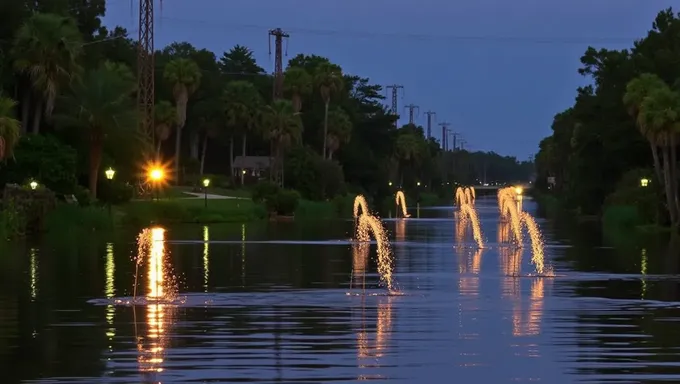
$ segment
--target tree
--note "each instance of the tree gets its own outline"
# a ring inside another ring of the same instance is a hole
[[[220,58],[219,63],[220,70],[225,74],[229,75],[246,74],[254,74],[265,73],[264,69],[257,64],[254,58],[253,51],[246,47],[236,44],[229,52],[224,52],[222,57]]]
[[[224,92],[224,104],[227,120],[227,124],[236,130],[242,137],[242,156],[246,156],[246,151],[247,135],[253,131],[258,120],[258,116],[262,103],[259,93],[252,83],[245,81],[235,81],[228,84]],[[243,185],[243,173],[241,173],[241,182]]]
[[[221,128],[224,128],[224,117],[221,111],[223,106],[220,100],[214,99],[200,101],[195,105],[194,109],[198,117],[197,119],[197,123],[203,139],[202,142],[202,148],[199,171],[200,175],[204,175],[205,162],[208,146],[208,138],[219,138],[225,131]]]
[[[89,148],[88,184],[91,197],[96,199],[97,193],[97,184],[105,142],[115,142],[128,145],[140,140],[142,136],[137,127],[137,123],[134,100],[130,97],[130,93],[136,84],[130,82],[128,76],[121,76],[120,72],[112,70],[110,66],[103,65],[99,68],[87,71],[81,79],[73,83],[71,94],[64,99],[65,112],[58,116],[64,127],[71,127],[78,128],[81,135],[86,138]]]
[[[181,149],[182,130],[186,122],[187,103],[190,95],[194,93],[200,84],[202,75],[199,66],[193,61],[186,58],[179,58],[171,61],[167,64],[164,70],[164,77],[166,81],[172,85],[177,114],[177,118],[175,150],[175,182],[179,184],[180,151]]]
[[[36,13],[18,30],[14,43],[12,54],[15,58],[14,67],[25,77],[31,88],[22,89],[22,123],[24,127],[28,126],[29,107],[33,106],[33,133],[39,133],[43,110],[47,118],[51,117],[60,84],[72,78],[78,71],[79,67],[76,61],[82,51],[82,38],[73,19],[57,15]]]
[[[347,143],[350,139],[352,131],[352,124],[347,114],[340,108],[336,108],[330,112],[328,119],[328,136],[327,140],[328,159],[332,159],[333,155],[343,143]]]
[[[312,90],[312,79],[305,69],[300,67],[288,67],[284,74],[284,91],[289,94],[290,94],[293,106],[295,112],[300,112],[302,108],[302,97],[309,95]]]
[[[650,136],[656,138],[658,145],[662,146],[663,170],[663,181],[671,225],[677,229],[680,225],[680,216],[677,187],[677,160],[676,156],[677,136],[680,132],[680,95],[673,91],[666,84],[652,90],[645,98],[640,105],[638,118],[645,132],[649,132]]]
[[[177,118],[177,113],[175,107],[169,102],[165,100],[162,100],[155,104],[155,130],[157,142],[156,154],[160,159],[161,144],[169,138],[176,124]]]
[[[328,117],[330,100],[332,95],[340,91],[343,87],[343,80],[341,68],[336,65],[328,63],[324,63],[317,68],[314,79],[324,103],[324,124],[323,143],[322,154],[323,158],[327,158],[326,154],[328,130]]]
[[[287,100],[275,100],[271,105],[266,107],[263,114],[263,119],[264,137],[272,143],[274,163],[271,166],[272,174],[278,170],[283,170],[283,154],[286,149],[292,145],[300,142],[302,130],[303,129],[299,114],[295,113],[292,103]],[[283,179],[278,181],[283,184]]]
[[[21,128],[21,124],[15,117],[14,111],[17,103],[11,99],[0,95],[0,161],[1,161],[13,156],[13,151],[20,138]]]

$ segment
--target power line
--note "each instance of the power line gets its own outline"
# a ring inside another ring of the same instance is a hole
[[[285,27],[286,31],[297,34],[302,34],[345,37],[350,38],[399,38],[419,40],[428,40],[441,39],[449,41],[492,42],[541,44],[631,44],[640,37],[562,37],[540,38],[533,36],[510,36],[488,35],[447,35],[379,32],[369,31],[362,31]],[[209,20],[186,19],[167,17],[161,17],[160,19],[182,23],[197,24],[204,28],[213,26],[222,29],[234,29],[238,30],[253,29],[265,30],[270,28],[266,26],[254,24],[226,23],[222,21]]]

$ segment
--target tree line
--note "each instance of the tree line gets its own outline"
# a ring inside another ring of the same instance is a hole
[[[272,157],[271,178],[311,199],[326,199],[349,191],[381,197],[392,193],[390,183],[408,189],[421,185],[434,192],[446,193],[447,182],[473,183],[482,173],[480,166],[507,169],[508,179],[528,179],[530,168],[515,159],[491,153],[459,151],[458,157],[478,160],[453,164],[434,139],[425,137],[422,126],[395,127],[396,117],[384,107],[383,88],[364,77],[345,73],[341,66],[322,56],[301,54],[290,59],[284,73],[284,99],[273,100],[273,77],[255,61],[252,50],[238,44],[220,56],[186,42],[174,42],[155,53],[155,104],[153,132],[139,132],[136,102],[136,74],[137,44],[121,26],[109,30],[100,22],[106,7],[105,0],[24,0],[5,5],[0,20],[0,117],[1,157],[6,161],[0,168],[0,182],[21,182],[28,177],[40,177],[45,185],[66,191],[71,185],[55,175],[75,174],[67,177],[87,186],[88,193],[95,199],[103,169],[114,166],[121,181],[138,177],[140,164],[152,157],[160,157],[172,164],[175,183],[194,183],[200,175],[210,175],[225,185],[237,185],[243,181],[231,170],[235,155]],[[44,161],[48,149],[67,165],[59,168],[56,160]],[[76,159],[67,159],[62,153],[73,153]]]
[[[574,105],[555,116],[552,125],[552,134],[541,141],[536,160],[538,178],[537,183],[542,189],[556,194],[566,206],[584,214],[603,214],[608,207],[625,205],[637,207],[640,215],[676,227],[680,225],[680,205],[678,199],[677,149],[680,130],[680,16],[670,8],[659,12],[646,36],[634,42],[632,48],[619,50],[589,47],[581,58],[582,67],[577,71],[590,80],[590,84],[578,88]]]

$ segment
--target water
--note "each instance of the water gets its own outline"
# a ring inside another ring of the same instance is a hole
[[[354,222],[294,223],[168,228],[163,247],[169,253],[161,267],[177,278],[165,281],[178,289],[178,298],[174,302],[135,306],[115,305],[108,298],[130,299],[134,280],[135,232],[110,238],[56,236],[36,245],[18,246],[2,252],[0,274],[0,364],[4,383],[225,383],[229,382],[286,383],[351,382],[361,380],[398,383],[505,382],[598,383],[655,383],[680,381],[679,282],[678,253],[666,258],[663,246],[624,245],[623,251],[601,246],[593,232],[551,225],[538,219],[544,233],[546,260],[554,266],[558,278],[507,277],[520,266],[522,275],[533,272],[529,245],[519,254],[497,244],[498,228],[497,200],[480,197],[476,204],[487,248],[477,251],[472,237],[454,247],[456,232],[452,208],[419,209],[422,219],[386,220],[396,261],[394,278],[405,296],[347,296],[353,257],[349,240]],[[374,259],[368,263],[367,292],[380,294]],[[147,265],[142,265],[138,289],[143,296],[148,293]],[[524,209],[532,213],[533,204],[525,200]]]

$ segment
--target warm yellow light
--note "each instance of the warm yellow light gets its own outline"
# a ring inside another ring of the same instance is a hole
[[[37,189],[38,185],[39,184],[35,181],[31,181],[30,184],[29,183],[31,189],[33,190]]]
[[[204,179],[203,180],[203,186],[207,188],[210,184],[210,179],[206,179],[208,178]]]
[[[388,186],[390,186],[394,185],[393,184],[390,180],[388,184],[390,185]]]
[[[111,168],[108,168],[105,172],[106,177],[108,180],[112,180],[114,178],[115,172],[116,171]]]
[[[649,183],[649,179],[643,178],[640,181],[640,185],[643,187],[647,187]]]
[[[521,187],[515,187],[515,190],[516,194],[521,195],[523,192],[523,188]]]
[[[163,179],[164,175],[164,173],[162,169],[158,168],[153,168],[155,169],[151,169],[149,173],[149,178],[153,181],[157,182]]]

